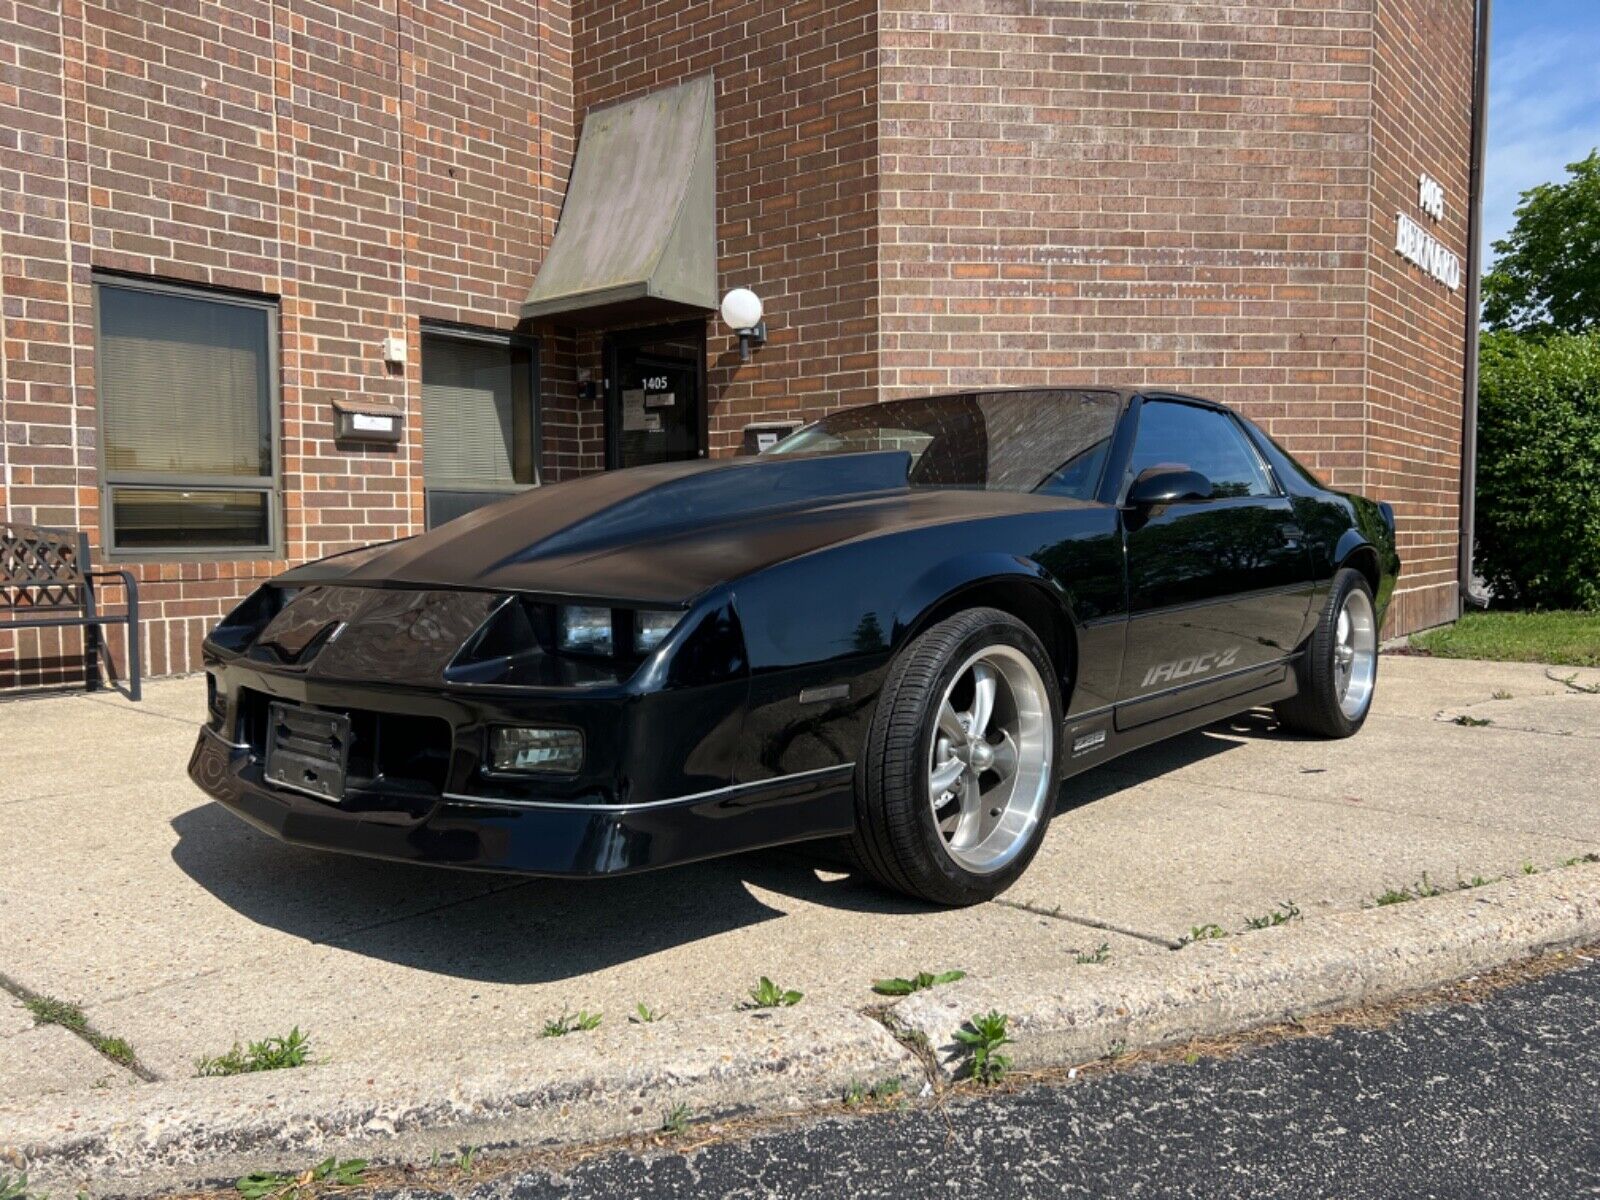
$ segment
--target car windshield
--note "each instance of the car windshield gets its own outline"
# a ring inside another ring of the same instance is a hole
[[[1121,395],[1111,391],[1050,389],[983,393],[892,401],[836,412],[802,429],[763,452],[767,455],[904,450],[911,454],[910,486],[1043,493],[1087,500],[1094,495],[1121,406]]]

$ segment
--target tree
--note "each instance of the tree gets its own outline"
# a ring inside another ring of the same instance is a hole
[[[1600,151],[1592,151],[1588,157],[1567,167],[1570,178],[1563,182],[1541,184],[1523,193],[1510,235],[1494,243],[1497,261],[1483,278],[1484,319],[1491,328],[1540,333],[1555,332],[1578,333],[1600,330]]]

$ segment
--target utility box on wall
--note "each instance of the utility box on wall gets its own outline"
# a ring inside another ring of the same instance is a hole
[[[403,433],[403,414],[399,409],[381,404],[365,404],[336,399],[333,403],[335,419],[335,436],[338,441],[355,441],[396,444],[401,441]]]
[[[748,424],[744,427],[743,442],[741,449],[742,454],[753,455],[768,449],[800,427],[801,421],[783,421],[759,422]]]

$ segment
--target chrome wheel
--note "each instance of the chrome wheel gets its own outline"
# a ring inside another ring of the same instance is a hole
[[[1364,590],[1356,586],[1350,590],[1338,614],[1334,650],[1334,680],[1340,709],[1347,719],[1354,720],[1363,715],[1371,700],[1375,678],[1377,654],[1377,630],[1372,602]]]
[[[1028,655],[1009,645],[993,645],[975,654],[958,670],[938,705],[929,758],[928,791],[933,817],[946,851],[959,866],[978,875],[1004,869],[1028,844],[1049,803],[1053,741],[1049,701],[1042,678]]]

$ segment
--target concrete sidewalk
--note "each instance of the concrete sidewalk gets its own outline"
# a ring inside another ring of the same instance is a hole
[[[323,855],[281,846],[205,800],[182,773],[204,702],[199,680],[157,681],[138,707],[112,696],[61,696],[0,703],[0,810],[7,864],[0,882],[0,973],[14,988],[79,1003],[98,1032],[128,1039],[145,1069],[164,1082],[191,1079],[197,1058],[298,1026],[310,1035],[314,1063],[343,1075],[404,1076],[406,1063],[444,1063],[523,1051],[548,1019],[581,1008],[604,1013],[607,1046],[641,1001],[676,1023],[730,1013],[761,974],[805,993],[804,1009],[861,1010],[877,977],[961,968],[978,981],[1083,971],[1076,958],[1106,943],[1111,963],[1158,965],[1195,925],[1229,930],[1290,903],[1307,918],[1361,908],[1387,889],[1520,873],[1600,851],[1600,696],[1579,694],[1544,667],[1385,656],[1373,715],[1357,739],[1334,743],[1293,739],[1256,714],[1131,756],[1070,782],[1044,849],[1022,882],[1000,902],[960,912],[934,912],[809,865],[801,855],[768,853],[610,882],[572,883],[470,875]],[[0,1144],[9,1120],[150,1087],[60,1027],[36,1026],[18,1002],[0,997]],[[207,1079],[184,1089],[231,1086]]]

